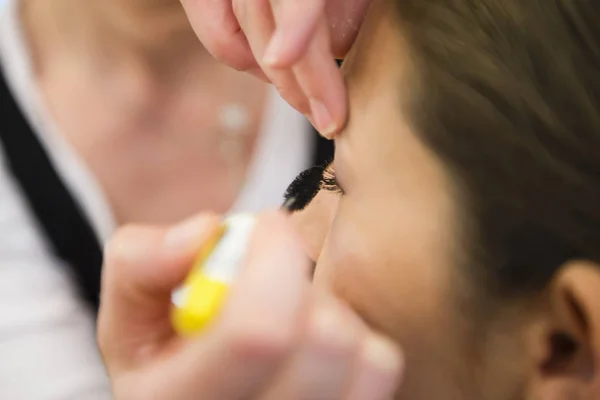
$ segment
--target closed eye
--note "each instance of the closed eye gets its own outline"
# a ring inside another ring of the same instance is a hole
[[[338,182],[335,174],[335,170],[332,164],[328,164],[330,165],[324,169],[321,180],[320,185],[321,189],[333,192],[340,194],[344,194],[344,190],[340,186]]]

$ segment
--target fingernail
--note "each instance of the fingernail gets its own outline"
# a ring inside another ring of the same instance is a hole
[[[281,50],[283,46],[283,39],[282,35],[276,32],[272,38],[266,50],[263,58],[263,62],[268,66],[272,67],[276,67],[279,61]]]
[[[337,129],[336,125],[332,118],[330,113],[323,103],[315,98],[310,98],[310,105],[312,116],[312,118],[314,121],[316,129],[327,139],[331,139]]]
[[[210,225],[211,219],[205,216],[198,216],[191,219],[184,221],[168,230],[164,238],[164,247],[170,251],[177,252],[183,252],[195,250],[199,247],[201,239],[206,230]]]
[[[402,361],[398,351],[394,345],[388,340],[376,335],[371,335],[365,344],[365,358],[380,370],[400,372],[402,365]]]

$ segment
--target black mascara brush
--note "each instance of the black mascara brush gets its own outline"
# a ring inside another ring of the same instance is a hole
[[[284,207],[290,212],[301,211],[313,200],[321,188],[325,167],[321,166],[315,166],[299,174],[288,187],[284,195]]]

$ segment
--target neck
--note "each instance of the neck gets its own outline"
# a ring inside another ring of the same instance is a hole
[[[25,27],[31,41],[35,62],[54,52],[75,52],[77,56],[84,56],[90,64],[99,67],[109,65],[113,68],[122,63],[135,63],[147,70],[168,74],[186,64],[189,59],[200,56],[208,57],[192,30],[179,1],[173,0],[27,0],[23,2],[23,18]]]

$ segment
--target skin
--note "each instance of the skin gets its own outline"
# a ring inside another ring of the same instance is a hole
[[[391,22],[378,10],[374,10],[344,68],[350,100],[350,119],[346,128],[336,139],[335,172],[338,182],[345,192],[339,199],[329,199],[338,202],[332,224],[321,226],[327,233],[320,250],[312,252],[319,254],[313,285],[325,288],[348,303],[367,322],[403,344],[409,367],[404,386],[405,391],[412,394],[411,400],[439,398],[439,393],[430,392],[423,397],[413,395],[419,386],[426,385],[446,392],[460,376],[445,370],[444,360],[425,360],[422,355],[429,353],[458,357],[458,333],[452,308],[443,306],[451,294],[452,269],[450,244],[453,231],[445,228],[453,224],[454,206],[447,189],[448,180],[441,165],[430,151],[423,146],[398,112],[399,79],[403,66],[396,63],[406,57],[402,43]],[[317,203],[308,207],[307,214],[316,212],[313,207],[323,207]],[[387,54],[383,60],[378,54]]]
[[[133,222],[171,224],[205,209],[226,212],[236,199],[239,182],[232,182],[230,169],[217,152],[218,127],[216,118],[220,105],[235,100],[248,106],[250,111],[249,150],[240,161],[244,171],[250,162],[263,115],[267,91],[267,84],[217,63],[196,39],[179,1],[159,0],[143,2],[137,0],[80,2],[71,0],[22,1],[22,19],[34,63],[34,71],[45,109],[63,137],[85,163],[104,191],[118,224]]]
[[[471,288],[476,284],[461,261],[460,224],[461,204],[454,194],[454,182],[441,160],[419,139],[419,135],[402,116],[401,105],[411,93],[402,86],[411,77],[410,55],[391,8],[379,1],[373,8],[343,69],[350,99],[350,119],[344,131],[337,136],[334,166],[337,181],[345,193],[337,199],[322,193],[298,220],[300,224],[325,209],[336,211],[320,221],[330,221],[316,237],[325,237],[322,243],[312,247],[311,254],[318,256],[313,285],[323,288],[351,306],[365,322],[404,346],[407,367],[403,385],[396,395],[396,399],[417,400],[487,399],[491,400],[584,398],[598,391],[598,374],[584,384],[585,359],[598,358],[597,350],[584,350],[590,342],[598,342],[597,332],[586,339],[566,303],[564,288],[576,286],[584,292],[575,302],[597,307],[599,298],[589,289],[600,283],[600,269],[589,263],[573,262],[565,266],[548,291],[528,299],[505,300],[498,308],[489,307],[489,319],[478,318],[464,305],[477,300]],[[548,339],[556,331],[567,332],[582,343],[583,348],[571,358],[561,359],[565,366],[555,375],[539,367],[556,358]],[[596,320],[597,316],[584,313],[584,320]],[[578,280],[586,275],[591,283]]]
[[[306,115],[323,135],[331,138],[343,128],[348,117],[347,95],[342,77],[333,58],[344,58],[357,35],[372,0],[307,0],[300,2],[293,0],[181,0],[198,37],[214,57],[234,68],[250,72],[274,84],[284,98],[299,111]]]
[[[251,259],[272,267],[272,274],[294,265],[298,251],[306,249],[317,262],[313,277],[311,296],[329,295],[346,309],[336,309],[338,334],[354,325],[348,315],[403,347],[406,365],[402,382],[389,393],[390,397],[409,400],[562,400],[566,399],[589,400],[600,396],[600,378],[596,367],[600,361],[599,268],[592,263],[574,260],[564,265],[545,291],[527,299],[511,299],[488,309],[487,319],[479,319],[465,307],[465,301],[482,302],[483,298],[473,298],[473,281],[459,262],[461,249],[457,240],[460,225],[461,205],[452,195],[453,181],[436,155],[421,142],[417,134],[399,113],[403,79],[410,75],[409,64],[398,61],[411,59],[388,8],[381,5],[373,9],[344,70],[350,96],[350,119],[346,128],[336,139],[335,169],[338,182],[345,192],[342,196],[321,192],[307,210],[293,217],[295,225],[312,236],[301,245],[290,245],[298,239],[282,219],[275,225],[272,215],[251,247]],[[100,326],[100,339],[113,381],[123,390],[135,388],[120,368],[125,363],[112,348],[123,340],[116,332],[133,323],[116,311],[126,307],[139,313],[157,312],[157,305],[132,300],[131,292],[107,279],[104,294],[105,304]],[[205,383],[207,362],[201,352],[190,354],[197,362],[192,379],[178,381],[187,392],[213,390],[218,383]],[[114,265],[107,265],[107,275],[135,271],[139,275],[121,276],[120,283],[131,282],[130,288],[141,280],[144,263],[126,264],[113,257]],[[308,377],[301,375],[274,398],[301,398]],[[564,353],[554,347],[549,339],[556,331],[568,335],[577,345],[575,351]],[[216,336],[227,338],[227,324],[221,322],[210,333],[197,339],[197,347],[205,349]],[[269,281],[278,296],[272,300],[279,304],[289,304],[291,288],[283,281]],[[271,311],[261,303],[263,313],[246,312],[247,320],[261,319]],[[327,369],[332,381],[348,367],[340,364]],[[154,316],[144,321],[143,332],[154,332]],[[248,382],[237,375],[227,375],[230,386]],[[180,373],[181,363],[174,362],[164,373]],[[130,234],[128,246],[142,238],[142,233]],[[134,365],[130,370],[146,379],[145,370]],[[240,397],[265,399],[248,390]],[[373,399],[373,392],[365,391],[360,399]],[[286,360],[297,360],[290,351],[282,357]],[[240,276],[240,287],[248,283],[248,276]],[[244,301],[252,305],[253,299],[246,291]],[[167,304],[154,296],[152,300],[166,308]],[[159,387],[164,390],[172,389],[165,380]],[[348,399],[339,393],[326,398]],[[270,375],[276,381],[286,373]],[[170,361],[170,353],[163,353],[163,360]],[[163,296],[174,286],[165,285]],[[280,242],[289,233],[290,243]],[[112,246],[126,243],[117,239]],[[251,363],[242,365],[252,372]],[[289,326],[278,322],[277,329]],[[249,263],[247,275],[254,269]],[[224,318],[234,318],[227,312]]]
[[[243,271],[233,288],[222,313],[203,334],[191,340],[177,337],[170,328],[170,293],[185,277],[202,241],[217,223],[215,216],[200,216],[168,229],[137,226],[122,227],[106,248],[101,305],[98,324],[98,340],[112,383],[115,398],[131,400],[212,398],[226,400],[249,398],[264,400],[328,398],[354,400],[387,400],[399,384],[402,368],[400,354],[391,342],[371,330],[342,303],[329,295],[311,288],[307,278],[309,265],[288,218],[277,212],[260,216]],[[278,251],[268,250],[273,244]]]

